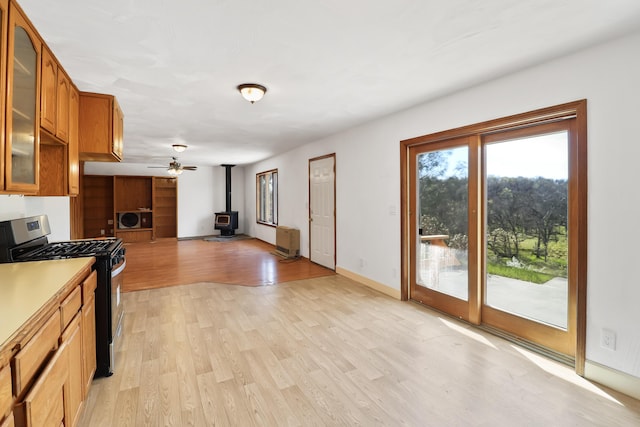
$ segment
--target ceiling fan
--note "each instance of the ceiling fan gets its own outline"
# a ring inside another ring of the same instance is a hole
[[[172,161],[169,163],[168,167],[162,166],[149,166],[149,168],[166,168],[167,172],[171,175],[179,175],[185,170],[189,171],[193,171],[197,170],[197,166],[184,166],[178,162],[178,157],[172,157]]]

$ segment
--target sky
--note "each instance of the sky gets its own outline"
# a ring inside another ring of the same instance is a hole
[[[486,163],[487,175],[510,177],[541,177],[553,179],[568,179],[568,152],[567,133],[563,132],[500,142],[486,145]],[[455,166],[461,161],[466,163],[468,154],[466,147],[449,150],[453,153],[449,158],[449,174],[453,175]]]

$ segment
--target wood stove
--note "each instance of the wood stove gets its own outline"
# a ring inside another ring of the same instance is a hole
[[[214,227],[216,230],[220,230],[221,236],[233,236],[238,226],[238,211],[231,211],[231,169],[234,165],[225,164],[220,166],[225,168],[226,199],[225,212],[215,212],[215,220]]]

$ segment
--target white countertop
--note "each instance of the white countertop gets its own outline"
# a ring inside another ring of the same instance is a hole
[[[47,261],[24,262],[0,264],[0,347],[23,325],[63,288],[80,271],[93,263],[94,259],[90,257]]]

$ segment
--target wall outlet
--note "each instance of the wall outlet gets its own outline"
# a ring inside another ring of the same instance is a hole
[[[108,225],[113,225],[114,221],[111,219],[110,219],[107,221]]]
[[[100,232],[101,235],[105,235],[105,230],[103,229],[101,229]]]
[[[606,348],[611,350],[615,350],[616,348],[616,334],[614,331],[607,329],[603,328],[601,334],[601,347]]]

